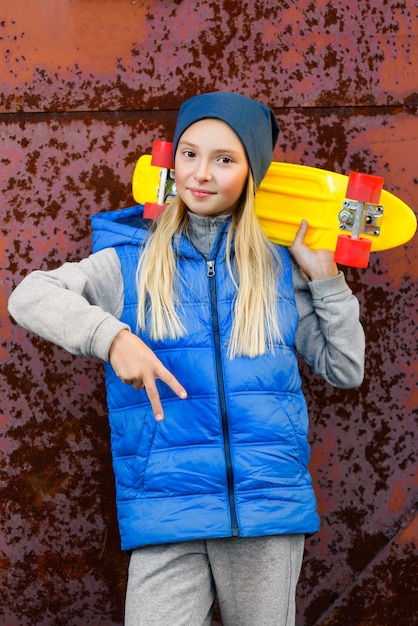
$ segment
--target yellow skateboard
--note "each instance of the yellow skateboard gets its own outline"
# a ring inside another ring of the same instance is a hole
[[[273,242],[286,246],[291,245],[302,219],[307,219],[309,227],[305,242],[314,249],[324,248],[335,251],[335,259],[337,263],[354,267],[367,267],[370,251],[380,251],[403,245],[413,237],[416,231],[417,221],[412,209],[394,195],[383,189],[383,178],[376,176],[351,172],[349,176],[307,166],[278,162],[273,162],[270,167],[256,194],[256,212],[265,233]],[[144,217],[155,219],[176,194],[172,161],[172,146],[170,142],[154,141],[153,155],[142,155],[136,165],[132,182],[135,201],[144,205]]]

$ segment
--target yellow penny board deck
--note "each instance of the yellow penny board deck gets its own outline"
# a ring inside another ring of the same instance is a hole
[[[307,219],[309,227],[305,242],[312,248],[325,248],[335,251],[339,235],[351,236],[351,226],[341,219],[353,214],[352,203],[347,196],[348,176],[313,167],[273,161],[256,194],[256,212],[265,233],[273,242],[286,246],[291,245],[302,219]],[[417,221],[412,209],[392,193],[382,189],[378,203],[366,205],[366,209],[371,208],[371,216],[365,217],[365,228],[360,235],[361,239],[368,239],[371,243],[371,251],[380,251],[403,245],[413,237],[416,231]],[[158,203],[162,168],[151,164],[151,155],[144,155],[138,160],[133,177],[133,196],[139,204]],[[350,199],[357,202],[358,197]],[[354,214],[356,205],[354,201]]]

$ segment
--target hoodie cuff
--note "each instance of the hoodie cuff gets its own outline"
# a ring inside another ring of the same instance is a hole
[[[308,283],[310,289],[314,300],[322,300],[342,294],[351,295],[351,290],[347,284],[343,272],[339,270],[339,273],[335,276],[320,280],[313,280]]]
[[[109,316],[98,326],[92,338],[89,352],[91,356],[97,357],[108,363],[109,361],[109,351],[112,343],[115,338],[121,331],[126,329],[130,331],[129,325],[123,323],[112,316]]]

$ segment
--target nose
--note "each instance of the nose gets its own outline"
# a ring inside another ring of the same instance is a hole
[[[196,181],[201,182],[208,181],[212,179],[212,174],[209,159],[199,159],[196,165],[196,168],[194,173],[194,177]]]

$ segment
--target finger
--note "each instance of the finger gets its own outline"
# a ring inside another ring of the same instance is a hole
[[[122,382],[127,385],[131,385],[134,386],[134,382],[136,382],[132,379],[129,379],[126,377],[115,372],[117,376],[121,381]]]
[[[159,377],[178,397],[182,399],[187,399],[187,391],[174,376],[169,370],[165,369],[164,373]]]
[[[163,366],[160,371],[155,376],[173,390],[172,391],[180,398],[183,399],[187,399],[187,392],[185,389],[168,369]],[[145,388],[152,407],[153,412],[156,420],[161,422],[164,418],[164,415],[162,405],[158,391],[158,390],[155,384],[155,379],[148,384],[145,384]]]
[[[145,385],[145,389],[156,421],[161,421],[164,419],[164,415],[162,406],[158,390],[154,382],[147,385]]]
[[[303,219],[301,222],[297,232],[294,240],[293,245],[299,245],[304,243],[304,239],[307,233],[308,228],[308,224],[307,220]]]

